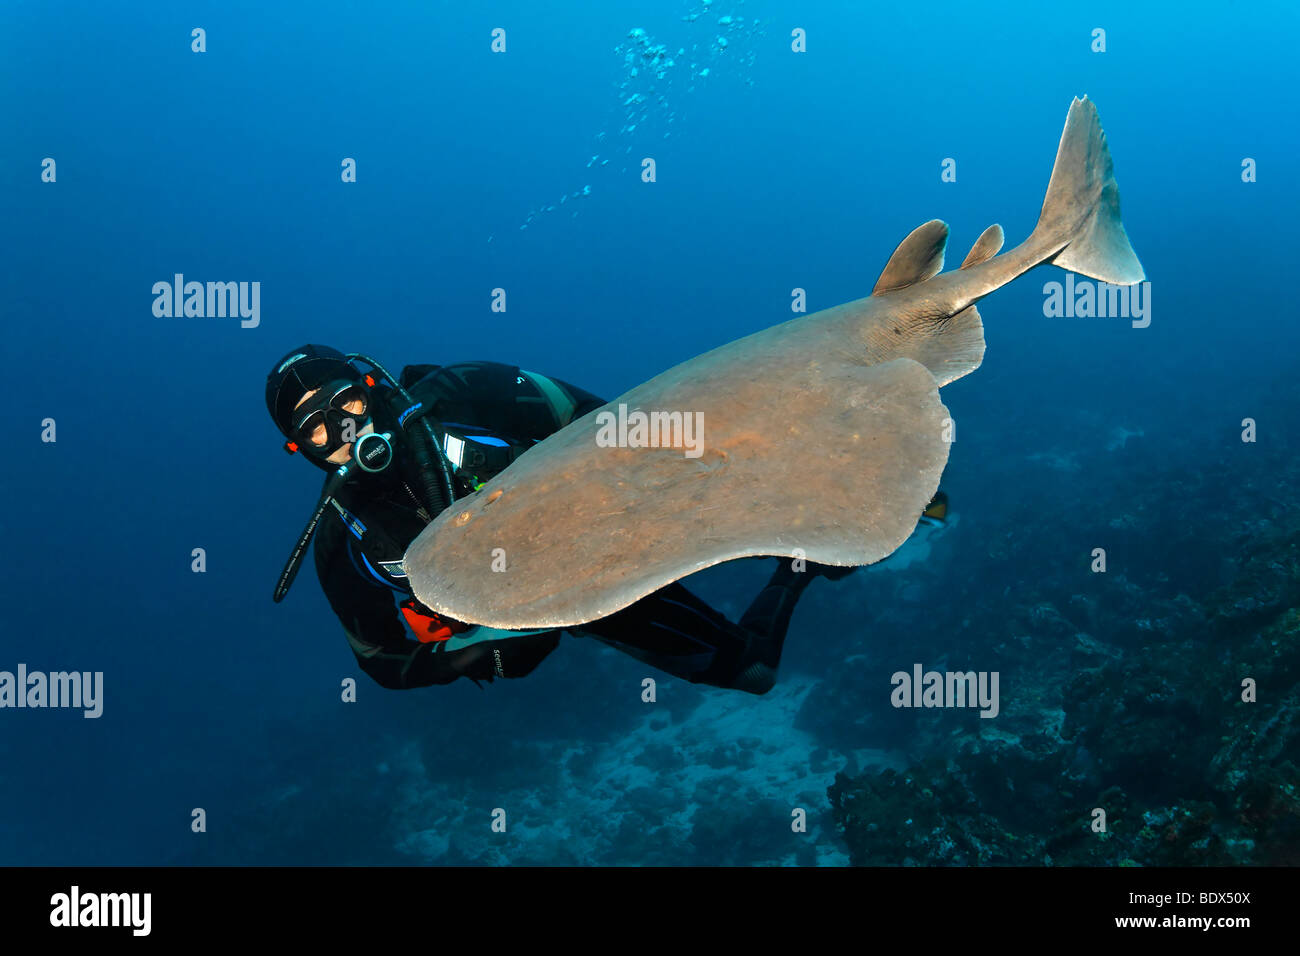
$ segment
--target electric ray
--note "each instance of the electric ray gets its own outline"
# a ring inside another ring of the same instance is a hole
[[[1047,262],[1108,283],[1133,284],[1145,277],[1122,226],[1109,151],[1093,104],[1084,96],[1070,106],[1038,224],[1022,244],[1000,255],[1003,231],[996,224],[984,232],[958,269],[941,275],[948,225],[935,219],[908,234],[889,260],[871,296],[765,329],[679,364],[546,438],[472,495],[456,502],[425,529],[406,552],[405,562],[415,594],[427,607],[458,620],[500,628],[570,627],[606,616],[673,581],[720,562],[757,555],[800,557],[827,565],[867,565],[888,556],[909,536],[935,491],[948,456],[952,424],[937,389],[979,367],[985,348],[977,301],[1033,267]]]

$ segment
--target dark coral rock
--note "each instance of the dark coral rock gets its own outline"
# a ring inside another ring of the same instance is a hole
[[[835,820],[849,848],[851,862],[856,865],[1013,864],[1030,862],[1040,854],[1035,841],[1023,841],[1006,830],[993,815],[982,812],[978,799],[949,768],[932,760],[905,773],[889,770],[853,779],[839,773],[828,791]]]
[[[1213,594],[1210,602],[1213,607],[1211,622],[1220,630],[1264,623],[1285,610],[1300,604],[1300,531],[1287,534],[1276,534],[1243,543],[1250,551],[1233,583]]]
[[[829,791],[833,815],[855,864],[1176,865],[1300,865],[1300,528],[1295,513],[1276,508],[1266,517],[1251,517],[1246,503],[1219,515],[1208,505],[1222,501],[1222,485],[1199,473],[1118,489],[1108,511],[1126,518],[1109,526],[1112,572],[1085,578],[1088,594],[1065,594],[1063,578],[1031,577],[1025,566],[1053,561],[1055,544],[1032,535],[997,537],[988,544],[1010,582],[1000,595],[970,594],[973,605],[963,609],[963,646],[976,660],[981,653],[1003,670],[1003,713],[992,721],[917,723],[916,714],[873,706],[833,707],[854,685],[844,675],[830,680],[816,706],[830,705],[831,715],[813,713],[813,696],[800,717],[810,729],[857,738],[903,739],[914,756],[907,770],[838,775]],[[953,642],[916,628],[907,633],[917,659],[941,669]],[[1205,521],[1162,520],[1160,506],[1173,488],[1181,502],[1207,504]],[[1243,699],[1243,680],[1252,680],[1255,700]],[[1067,536],[1086,540],[1093,532],[1075,528]],[[1240,502],[1263,500],[1246,487]],[[1033,502],[1025,501],[1026,523],[1032,525]],[[1081,526],[1107,526],[1097,514]],[[1077,568],[1069,585],[1080,590]],[[1201,604],[1187,595],[1210,594]]]
[[[809,846],[809,835],[792,831],[792,808],[775,800],[761,797],[751,789],[743,793],[715,803],[698,805],[691,819],[691,840],[697,860],[723,866],[758,862],[777,863]]]

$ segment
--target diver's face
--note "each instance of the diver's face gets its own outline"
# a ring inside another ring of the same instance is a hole
[[[344,464],[350,460],[354,443],[348,443],[342,446],[324,460],[334,464]],[[328,441],[326,426],[322,424],[317,426],[310,438],[313,445],[324,446]],[[358,401],[345,403],[341,410],[354,415],[361,415],[365,410],[364,402]],[[301,406],[317,393],[320,389],[312,389],[303,395],[296,405],[295,409]],[[374,431],[372,423],[368,423],[355,434],[359,438]]]

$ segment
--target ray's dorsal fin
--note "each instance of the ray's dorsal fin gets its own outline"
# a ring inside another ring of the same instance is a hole
[[[1002,228],[995,223],[984,231],[971,249],[960,267],[962,269],[977,265],[990,259],[999,252],[1004,242],[1004,236]]]
[[[949,230],[947,224],[940,220],[931,220],[914,229],[897,247],[875,285],[872,294],[879,295],[909,286],[927,280],[940,272],[943,266],[945,248]]]

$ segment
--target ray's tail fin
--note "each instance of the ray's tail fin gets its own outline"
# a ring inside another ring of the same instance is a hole
[[[1125,285],[1141,282],[1146,276],[1121,223],[1119,194],[1108,146],[1094,105],[1086,96],[1071,103],[1040,217],[1030,241],[1054,250],[1045,260],[1065,269],[1108,283]]]

